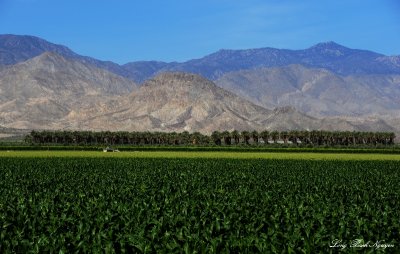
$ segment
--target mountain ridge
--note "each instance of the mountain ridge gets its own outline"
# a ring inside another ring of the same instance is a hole
[[[90,105],[95,101],[100,100],[105,97],[118,96],[135,90],[137,86],[133,81],[126,79],[102,69],[74,60],[65,58],[53,52],[46,52],[40,55],[23,62],[13,65],[8,66],[0,71],[0,125],[15,128],[42,128],[50,125],[55,121],[68,115],[72,109]]]
[[[56,44],[35,36],[27,35],[18,35],[8,34],[6,35],[0,35],[0,65],[10,65],[19,63],[30,59],[46,52],[54,52],[66,58],[70,58],[74,60],[78,60],[85,64],[92,64],[99,68],[105,69],[118,75],[125,77],[130,77],[129,73],[121,66],[111,61],[103,61],[87,56],[83,56],[76,53],[64,45]]]
[[[210,133],[215,130],[268,130],[317,129],[333,129],[337,127],[343,130],[359,130],[361,125],[357,123],[350,123],[340,119],[320,119],[308,116],[291,107],[276,108],[272,110],[261,107],[241,98],[236,95],[217,86],[213,82],[195,74],[175,72],[173,73],[163,73],[147,81],[137,90],[117,101],[110,101],[109,104],[115,107],[111,110],[96,114],[97,109],[91,108],[82,114],[82,118],[64,120],[72,124],[71,129],[120,130],[128,131],[133,130],[144,131],[148,130],[159,131],[184,131]],[[87,119],[87,115],[94,116]]]
[[[195,73],[212,80],[216,80],[226,73],[233,71],[263,67],[274,67],[283,66],[291,64],[301,64],[308,67],[319,68],[325,68],[340,75],[361,74],[400,74],[400,56],[388,56],[370,51],[366,50],[352,49],[333,42],[326,42],[318,43],[306,49],[296,50],[266,47],[253,49],[231,50],[223,49],[200,58],[181,62],[141,61],[131,62],[121,65],[108,61],[102,61],[89,57],[79,55],[68,48],[64,46],[51,43],[38,37],[31,36],[9,35],[0,35],[0,65],[10,64],[14,64],[19,61],[26,60],[46,51],[53,51],[65,57],[73,58],[106,70],[141,83],[155,75],[161,72],[170,71],[179,71]],[[6,43],[10,40],[16,42],[13,44],[34,45],[41,45],[32,49],[27,46],[23,47],[16,51],[15,47],[11,47]]]
[[[90,128],[132,130],[136,129],[172,131],[188,130],[209,132],[213,129],[317,129],[362,130],[395,130],[399,119],[400,89],[400,58],[396,56],[387,56],[369,51],[348,48],[333,42],[320,43],[303,50],[293,50],[268,48],[241,50],[221,50],[198,59],[194,59],[181,63],[176,62],[168,63],[153,61],[142,61],[121,65],[78,55],[65,46],[53,44],[37,37],[7,35],[0,36],[0,124],[6,127],[77,129]],[[229,76],[229,84],[239,84],[233,90],[219,81]],[[257,79],[251,78],[250,72],[265,71],[256,75]],[[254,94],[243,93],[251,87]],[[377,110],[375,115],[369,115],[372,109]],[[394,118],[380,118],[385,114]],[[131,80],[140,80],[140,86]],[[241,73],[238,77],[231,73]],[[180,72],[193,72],[184,75]],[[254,100],[253,95],[261,100]],[[289,103],[293,98],[295,103]]]
[[[301,111],[313,116],[321,117],[334,116],[350,116],[355,117],[359,116],[376,115],[390,117],[390,115],[400,115],[400,75],[357,75],[341,76],[325,69],[317,68],[309,68],[302,65],[289,65],[282,67],[260,68],[226,73],[219,79],[215,81],[217,85],[235,93],[255,103],[264,107],[270,108],[290,105]]]

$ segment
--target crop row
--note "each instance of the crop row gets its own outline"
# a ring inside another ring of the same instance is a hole
[[[399,161],[316,161],[290,160],[261,160],[134,158],[12,158],[2,157],[0,161],[0,253],[15,252],[23,253],[64,252],[116,252],[175,253],[225,253],[229,252],[266,253],[282,252],[295,253],[336,253],[339,249],[329,247],[336,238],[347,242],[356,239],[374,242],[379,240],[394,246],[386,249],[386,254],[399,250],[400,208],[400,180]],[[369,251],[377,251],[371,247]]]
[[[115,147],[120,151],[170,151],[193,152],[212,152],[216,151],[221,152],[278,152],[288,153],[286,152],[295,153],[340,153],[369,154],[373,153],[380,154],[400,154],[400,146],[382,147],[378,148],[364,147],[286,147],[281,145],[274,147],[250,146],[170,146],[138,146],[123,145]],[[63,145],[0,145],[0,151],[80,151],[101,151],[106,147],[102,146],[88,145],[83,146]]]

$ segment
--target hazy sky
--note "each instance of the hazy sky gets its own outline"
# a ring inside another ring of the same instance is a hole
[[[80,54],[92,56],[104,60],[110,60],[120,63],[139,60],[182,61],[193,58],[197,58],[221,49],[240,49],[264,47],[271,47],[295,49],[302,49],[324,41],[333,41],[352,48],[368,49],[389,55],[400,55],[400,0],[286,0],[275,1],[263,0],[81,0],[0,0],[0,33],[23,34],[34,35],[56,43],[65,45]]]

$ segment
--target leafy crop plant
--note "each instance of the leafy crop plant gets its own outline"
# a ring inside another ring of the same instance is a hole
[[[393,254],[400,249],[399,237],[400,199],[400,165],[398,161],[370,161],[242,159],[150,158],[75,158],[52,157],[44,158],[0,157],[0,253],[78,253],[95,252],[118,253],[337,253],[339,249],[331,247],[333,241],[339,239],[348,242],[355,239],[362,239],[366,242],[384,241],[395,246],[384,249],[346,247],[349,253],[382,251]]]

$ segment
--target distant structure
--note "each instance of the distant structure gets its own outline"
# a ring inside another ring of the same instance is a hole
[[[117,149],[115,149],[111,147],[107,147],[103,149],[103,152],[121,152]]]

